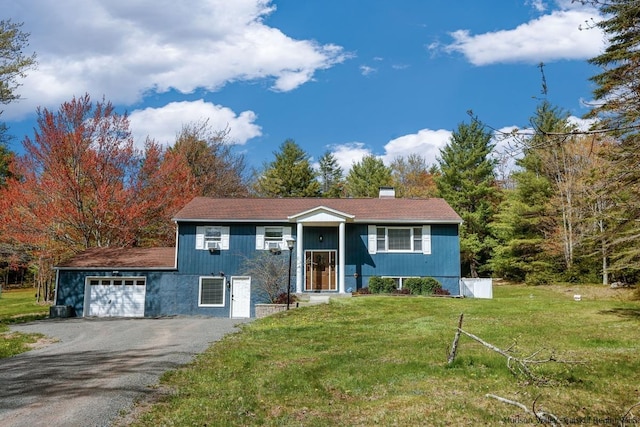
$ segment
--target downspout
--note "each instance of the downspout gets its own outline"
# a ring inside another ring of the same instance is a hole
[[[56,272],[55,278],[54,297],[54,305],[58,305],[57,295],[58,293],[59,278],[59,274],[60,270],[57,268],[55,268]]]
[[[176,225],[175,238],[175,243],[174,262],[174,266],[177,271],[178,268],[178,256],[179,236],[179,226],[177,221],[175,221]]]

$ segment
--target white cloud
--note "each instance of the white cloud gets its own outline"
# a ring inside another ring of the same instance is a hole
[[[253,111],[244,111],[238,115],[228,108],[199,100],[191,102],[174,102],[160,108],[149,108],[134,111],[129,115],[131,128],[136,146],[142,149],[147,136],[166,146],[175,142],[176,135],[182,128],[186,124],[207,120],[212,130],[223,130],[228,128],[230,130],[229,139],[230,143],[242,145],[250,139],[261,135],[261,127],[255,124],[256,116]]]
[[[352,142],[350,143],[333,145],[329,147],[329,149],[336,159],[338,164],[342,169],[344,174],[346,175],[354,163],[361,161],[364,156],[372,155],[372,151],[364,146],[366,144],[359,142]]]
[[[384,147],[385,153],[382,155],[376,155],[363,142],[355,142],[330,146],[329,149],[336,158],[339,165],[343,170],[345,174],[349,171],[353,163],[361,161],[363,157],[370,155],[375,155],[381,159],[386,165],[390,165],[393,160],[398,156],[402,156],[406,157],[411,154],[418,154],[425,158],[428,165],[434,164],[437,162],[436,158],[439,154],[439,150],[448,143],[452,132],[447,130],[435,130],[423,129],[417,133],[403,136],[389,141]]]
[[[447,130],[442,129],[438,130],[422,129],[415,134],[410,134],[391,140],[384,146],[385,150],[385,154],[383,157],[385,164],[389,165],[395,157],[402,156],[406,157],[411,154],[417,154],[423,157],[428,165],[435,164],[439,155],[439,150],[448,144],[451,136],[452,132]]]
[[[565,59],[580,60],[587,59],[598,55],[604,47],[604,39],[602,31],[597,28],[584,29],[586,23],[599,16],[596,10],[582,7],[564,10],[558,10],[521,25],[514,29],[473,35],[467,30],[458,30],[450,34],[455,41],[444,48],[447,52],[461,52],[472,64],[480,66],[498,63],[506,63],[521,62],[530,63],[556,61]]]
[[[575,125],[580,131],[586,131],[590,130],[593,125],[597,122],[598,122],[598,119],[585,119],[578,117],[574,116],[570,116],[567,120],[568,120],[569,124]]]
[[[350,56],[339,46],[328,44],[322,45],[312,40],[296,40],[265,24],[264,19],[276,9],[269,0],[201,0],[197,2],[176,2],[172,0],[109,0],[69,0],[62,2],[51,0],[37,0],[26,2],[3,2],[3,14],[18,22],[24,22],[23,30],[30,33],[29,49],[38,53],[38,69],[29,73],[21,88],[22,101],[5,108],[4,119],[16,119],[35,111],[36,106],[56,107],[74,97],[88,93],[95,98],[103,96],[116,104],[132,104],[150,92],[162,92],[172,89],[188,94],[199,88],[214,91],[232,81],[266,79],[272,82],[271,89],[277,91],[290,91],[311,80],[317,71],[331,67]]]
[[[377,71],[377,69],[366,65],[362,65],[359,67],[362,75],[367,76]]]
[[[543,12],[546,11],[547,7],[546,3],[542,0],[530,0],[526,2],[526,4],[531,5],[535,10],[539,12]]]

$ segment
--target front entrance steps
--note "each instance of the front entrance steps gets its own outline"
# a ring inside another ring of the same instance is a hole
[[[323,295],[319,294],[321,295],[309,295],[309,304],[316,304],[329,303],[329,301],[331,297],[328,295]]]
[[[324,304],[329,303],[330,299],[335,298],[343,298],[350,297],[353,295],[350,293],[341,294],[337,293],[295,293],[296,296],[301,306],[304,305],[311,305]]]

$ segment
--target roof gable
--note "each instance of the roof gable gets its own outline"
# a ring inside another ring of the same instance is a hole
[[[344,222],[354,218],[354,216],[323,206],[318,206],[318,207],[293,215],[289,216],[289,220],[304,223],[329,223]]]

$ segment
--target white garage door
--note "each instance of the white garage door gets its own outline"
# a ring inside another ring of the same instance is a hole
[[[89,309],[84,311],[86,316],[109,317],[143,317],[146,291],[146,279],[143,277],[100,277],[100,278],[87,278],[85,305]]]

